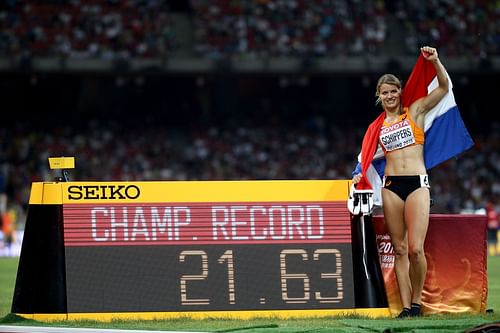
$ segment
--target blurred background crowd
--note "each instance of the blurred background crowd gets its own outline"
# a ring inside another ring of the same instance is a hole
[[[70,172],[70,180],[216,180],[273,179],[350,179],[364,130],[379,111],[373,104],[376,79],[387,70],[406,80],[410,68],[401,60],[408,57],[412,66],[421,45],[435,45],[452,78],[458,106],[475,142],[471,150],[431,170],[433,213],[483,213],[500,211],[500,118],[495,93],[500,71],[500,1],[455,0],[416,2],[412,1],[308,0],[214,0],[167,1],[155,0],[4,0],[0,5],[0,99],[2,103],[2,122],[0,126],[0,210],[2,218],[2,239],[6,245],[16,238],[14,230],[22,230],[26,215],[31,181],[51,181],[55,176],[48,168],[47,156],[76,156],[76,169]],[[150,59],[162,65],[191,61],[180,70],[153,67],[137,71],[137,63]],[[325,60],[340,65],[345,58],[360,63],[350,68],[329,71],[313,65]],[[241,72],[231,68],[231,61],[262,61],[262,67]],[[297,68],[275,69],[270,64],[299,59]],[[84,59],[86,66],[73,71],[65,64]],[[212,68],[198,67],[204,60],[214,61]],[[380,59],[378,67],[369,67],[367,60]]]
[[[500,3],[494,0],[456,0],[415,2],[410,0],[395,1],[371,0],[260,0],[250,1],[228,0],[200,0],[178,1],[142,0],[4,0],[0,8],[0,54],[10,56],[23,55],[108,58],[119,57],[158,57],[186,49],[202,57],[221,57],[226,56],[259,57],[282,55],[340,56],[341,55],[384,54],[387,39],[396,44],[390,52],[413,54],[418,47],[425,44],[439,45],[442,54],[452,56],[485,56],[498,53],[500,45]],[[189,15],[179,14],[179,9]]]

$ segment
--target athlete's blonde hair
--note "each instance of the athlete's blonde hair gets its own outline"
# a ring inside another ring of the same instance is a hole
[[[400,90],[402,88],[402,84],[401,82],[395,75],[391,74],[383,74],[379,79],[377,83],[375,97],[376,95],[377,99],[375,104],[377,105],[381,104],[381,99],[379,93],[380,88],[382,84],[389,84],[397,86]]]

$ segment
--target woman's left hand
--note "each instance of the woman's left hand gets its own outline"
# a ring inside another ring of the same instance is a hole
[[[423,46],[425,47],[421,47],[421,50],[422,54],[426,60],[431,61],[433,62],[438,60],[438,54],[436,48],[435,48],[428,46]]]

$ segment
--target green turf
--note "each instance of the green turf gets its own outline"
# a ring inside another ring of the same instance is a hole
[[[488,308],[493,309],[496,313],[500,313],[500,256],[489,256],[487,265],[488,277],[488,283],[489,287],[488,292]]]
[[[77,321],[52,323],[53,326],[96,328],[130,329],[149,330],[173,330],[219,332],[267,332],[271,333],[286,332],[384,332],[462,332],[466,329],[483,324],[500,321],[500,315],[447,315],[445,316],[427,316],[423,318],[402,320],[388,319],[346,318],[333,317],[329,318],[280,320],[266,319],[255,319],[250,321],[234,320],[200,320],[200,321],[185,319],[154,321],[114,321],[110,323],[103,323],[91,321]],[[11,316],[9,320],[4,320],[4,325],[9,323],[27,325],[46,325],[46,324],[26,320],[22,321],[15,320]]]
[[[18,263],[19,259],[17,258],[6,258],[0,257],[0,318],[10,313],[14,289]]]
[[[488,258],[488,269],[489,287],[488,308],[493,309],[495,313],[491,314],[433,315],[422,318],[405,320],[383,319],[371,319],[356,317],[341,318],[339,317],[308,319],[297,319],[281,320],[277,319],[231,320],[212,319],[206,320],[193,320],[182,318],[172,320],[150,321],[114,321],[110,323],[104,323],[92,321],[69,321],[52,323],[53,326],[78,327],[112,328],[119,329],[204,331],[215,332],[276,333],[315,332],[319,333],[334,332],[347,333],[362,332],[417,332],[421,333],[442,332],[462,332],[466,329],[486,323],[500,322],[500,256]],[[31,325],[39,326],[48,324],[23,319],[9,314],[14,286],[18,259],[0,258],[0,319],[0,324]]]

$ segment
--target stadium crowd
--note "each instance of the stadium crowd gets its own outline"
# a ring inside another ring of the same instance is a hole
[[[328,127],[320,118],[307,126],[299,128],[273,127],[191,128],[188,132],[156,127],[144,128],[129,128],[125,133],[119,126],[94,122],[83,131],[78,131],[71,127],[59,128],[49,133],[34,131],[30,128],[20,125],[13,129],[3,129],[0,134],[1,150],[1,164],[0,191],[7,194],[11,206],[16,207],[21,217],[26,211],[31,181],[51,181],[57,175],[48,168],[47,157],[52,156],[76,156],[76,169],[70,171],[70,179],[103,181],[110,180],[232,180],[255,179],[350,179],[362,135],[362,130],[341,130],[334,126]],[[500,133],[498,129],[487,136],[475,135],[475,147],[470,151],[431,170],[432,194],[435,204],[431,211],[443,213],[473,212],[486,207],[487,202],[492,202],[500,210]]]
[[[173,19],[173,11],[168,1],[154,0],[51,0],[45,1],[7,0],[0,3],[0,56],[15,57],[43,57],[117,59],[167,57],[182,47],[196,56],[213,58],[230,57],[307,56],[347,56],[380,55],[391,43],[411,54],[421,45],[439,45],[441,54],[448,56],[477,56],[500,55],[500,3],[496,1],[466,1],[458,0],[418,2],[407,0],[397,2],[346,0],[262,0],[255,1],[189,0],[189,10],[183,12],[192,40],[181,39],[184,27],[176,26]]]
[[[197,41],[196,51],[200,54],[216,57],[227,55],[237,55],[245,57],[280,56],[335,56],[343,54],[353,54],[360,55],[365,52],[379,54],[385,41],[387,28],[385,4],[380,1],[366,1],[362,3],[354,0],[312,1],[299,0],[285,1],[258,1],[240,2],[192,0],[195,16],[194,24]]]
[[[500,51],[500,1],[435,1],[417,2],[409,0],[395,2],[397,8],[395,12],[404,33],[407,53],[412,54],[419,45],[439,45],[440,53],[449,57],[464,56],[485,58],[489,55],[498,55]]]
[[[33,1],[21,0],[6,0],[0,7],[0,55],[11,57],[50,56],[54,57],[95,58],[113,60],[117,58],[132,58],[164,57],[175,45],[171,19],[166,1],[154,0],[145,1],[141,0],[94,0],[90,1],[66,0]]]

